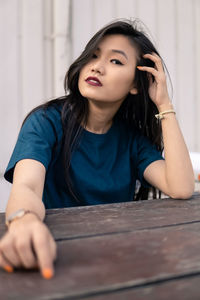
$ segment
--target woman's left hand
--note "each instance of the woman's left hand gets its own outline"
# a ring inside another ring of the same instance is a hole
[[[145,57],[143,58],[152,60],[155,64],[155,67],[139,66],[137,68],[142,71],[145,71],[152,75],[150,76],[149,77],[150,84],[149,89],[149,95],[151,99],[156,105],[158,109],[166,104],[168,105],[170,102],[170,100],[167,88],[166,78],[163,67],[161,58],[155,53],[151,53],[153,54],[146,54],[142,56]],[[152,80],[152,76],[155,78],[154,82],[153,80]]]

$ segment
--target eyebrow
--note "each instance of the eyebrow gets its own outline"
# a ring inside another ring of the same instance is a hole
[[[128,61],[128,58],[125,52],[121,50],[115,49],[111,49],[111,52],[122,54]],[[97,50],[100,51],[102,50],[98,47]]]
[[[121,50],[113,49],[110,51],[121,54],[128,60],[128,58],[125,52]]]

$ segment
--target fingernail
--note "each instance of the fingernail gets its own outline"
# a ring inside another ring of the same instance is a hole
[[[143,67],[141,66],[137,66],[138,69],[141,69]]]
[[[51,279],[53,277],[53,273],[52,269],[47,268],[42,270],[42,274],[45,279]]]
[[[13,271],[13,267],[12,267],[9,265],[5,265],[4,268],[4,270],[10,273],[14,272]]]

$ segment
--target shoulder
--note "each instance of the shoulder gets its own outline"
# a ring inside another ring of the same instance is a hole
[[[58,104],[53,104],[55,105],[50,105],[46,107],[41,107],[41,106],[33,110],[28,116],[25,120],[24,125],[26,122],[30,122],[36,120],[40,123],[40,122],[44,122],[46,120],[50,120],[56,122],[62,121],[61,120],[61,116],[62,106]]]
[[[21,130],[21,132],[33,131],[37,132],[41,134],[51,133],[52,132],[57,135],[58,134],[62,131],[62,124],[61,117],[62,105],[58,104],[53,104],[55,105],[50,105],[47,107],[40,107],[35,109],[28,115],[23,123]]]

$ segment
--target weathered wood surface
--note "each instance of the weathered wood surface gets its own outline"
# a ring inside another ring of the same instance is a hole
[[[84,298],[84,300],[88,299],[89,300],[151,300],[149,299],[158,300],[199,300],[200,287],[199,284],[200,280],[200,276],[193,277],[189,277],[181,279],[180,278],[162,282],[158,282],[136,287],[132,288],[127,288],[116,290],[115,292],[98,294],[98,296],[92,295]]]
[[[169,200],[153,200],[134,203],[128,203],[89,207],[84,207],[49,211],[46,221],[50,227],[58,244],[58,259],[56,263],[56,276],[49,282],[43,279],[34,271],[17,271],[10,275],[0,270],[0,298],[5,299],[92,299],[96,300],[107,299],[126,299],[161,300],[170,299],[193,300],[200,299],[200,197],[198,195],[187,201],[167,199]]]
[[[195,194],[191,200],[182,200],[160,199],[144,201],[102,205],[90,206],[71,208],[57,209],[47,210],[47,216],[45,221],[56,239],[77,238],[83,236],[97,235],[146,229],[150,229],[156,227],[171,226],[193,222],[200,222],[200,194]],[[4,214],[0,214],[0,236],[3,234],[6,228],[4,225]]]

